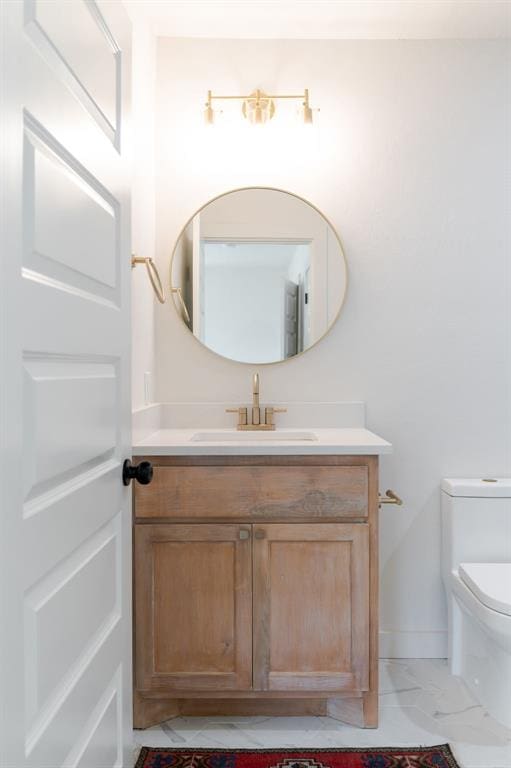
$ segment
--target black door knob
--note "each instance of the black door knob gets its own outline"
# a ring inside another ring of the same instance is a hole
[[[123,466],[122,479],[125,486],[129,485],[132,479],[136,479],[140,484],[145,485],[149,484],[153,477],[153,465],[148,461],[142,461],[137,465],[133,465],[130,459],[125,459]]]

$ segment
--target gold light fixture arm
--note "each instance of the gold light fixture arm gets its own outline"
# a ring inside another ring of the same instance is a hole
[[[253,99],[255,97],[254,93],[246,95],[213,95],[211,91],[208,91],[208,104],[213,100],[242,100]],[[308,98],[308,89],[304,89],[304,93],[300,94],[275,95],[263,93],[259,91],[260,98],[264,97],[265,98],[282,100],[280,99],[304,99]],[[255,94],[258,94],[257,90]]]
[[[163,304],[166,301],[162,284],[156,265],[151,257],[139,257],[132,253],[131,264],[132,269],[138,264],[145,264],[149,278],[155,294],[159,302]]]
[[[205,105],[204,117],[207,124],[212,124],[214,121],[213,101],[228,101],[237,100],[243,102],[243,115],[248,118],[249,105],[254,105],[256,109],[262,110],[268,112],[271,119],[275,109],[274,101],[279,100],[302,100],[303,119],[305,123],[312,123],[313,119],[313,111],[310,106],[309,99],[309,89],[304,89],[303,93],[299,94],[268,94],[257,88],[255,91],[249,94],[240,95],[222,94],[213,94],[211,90],[207,90],[207,98]],[[257,120],[254,122],[262,122],[262,120]]]
[[[392,490],[388,489],[385,493],[385,495],[380,495],[378,501],[380,506],[383,504],[394,504],[399,506],[403,505],[402,499]]]

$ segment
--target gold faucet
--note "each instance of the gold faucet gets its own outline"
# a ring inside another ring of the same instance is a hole
[[[253,393],[252,416],[252,425],[260,425],[260,415],[259,392],[259,374],[254,372],[253,381]]]
[[[272,406],[266,406],[264,410],[264,422],[261,422],[261,410],[259,398],[259,374],[255,373],[253,377],[253,393],[251,413],[251,421],[248,420],[248,407],[244,406],[232,409],[225,409],[229,413],[237,413],[238,417],[237,430],[275,430],[274,418],[274,414],[288,411],[284,408],[276,408]]]

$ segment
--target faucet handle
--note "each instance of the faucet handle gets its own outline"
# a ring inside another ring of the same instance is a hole
[[[240,407],[238,408],[226,408],[225,411],[227,413],[234,413],[238,414],[238,422],[237,426],[239,427],[247,424],[247,420],[248,416],[247,407]]]
[[[274,428],[274,422],[273,417],[275,413],[287,412],[287,409],[283,408],[275,408],[272,406],[267,406],[265,409],[265,424]]]

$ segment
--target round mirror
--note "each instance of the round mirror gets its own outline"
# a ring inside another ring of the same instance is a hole
[[[239,362],[262,364],[282,361],[309,349],[331,328],[339,313],[346,293],[347,269],[339,238],[325,217],[313,206],[295,195],[273,188],[246,188],[221,195],[201,208],[184,227],[173,251],[170,270],[171,290],[177,312],[194,336],[211,350],[222,356]]]

